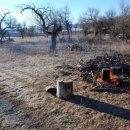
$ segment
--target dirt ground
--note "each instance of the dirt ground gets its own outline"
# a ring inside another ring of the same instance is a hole
[[[48,54],[49,42],[45,40],[44,42],[42,41],[28,42],[26,41],[22,42],[6,43],[0,46],[0,129],[3,130],[97,130],[130,130],[130,91],[120,92],[95,92],[91,91],[92,84],[80,80],[78,71],[76,70],[76,66],[81,59],[87,61],[92,58],[97,54],[111,53],[115,51],[119,51],[123,53],[130,53],[130,45],[123,43],[114,43],[88,44],[86,42],[84,46],[85,50],[81,52],[78,51],[76,52],[69,51],[65,46],[65,44],[58,44],[57,54],[53,55]],[[71,99],[67,100],[58,99],[58,98],[45,91],[46,86],[51,85],[57,86],[55,81],[59,79],[72,79],[74,82],[74,95]],[[69,65],[73,67],[68,70],[62,66]]]

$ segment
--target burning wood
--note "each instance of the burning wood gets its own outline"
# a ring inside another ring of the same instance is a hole
[[[117,87],[123,87],[130,83],[130,56],[128,55],[123,55],[119,53],[115,53],[112,55],[110,55],[96,56],[95,59],[91,60],[85,64],[80,67],[81,76],[83,80],[85,80],[92,81],[97,88]]]

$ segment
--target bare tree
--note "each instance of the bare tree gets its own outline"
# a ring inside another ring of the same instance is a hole
[[[7,40],[12,40],[10,37],[14,35],[14,33],[16,30],[17,21],[16,18],[10,15],[9,16],[6,20],[5,22],[7,26],[8,24],[8,29],[6,34],[6,38],[8,36],[9,39]]]
[[[115,28],[116,21],[116,17],[117,19],[116,13],[114,9],[111,9],[107,11],[106,14],[106,18],[107,22],[106,23],[106,27],[107,31],[109,31],[112,37],[116,36],[116,26]]]
[[[129,35],[130,31],[129,33],[130,28],[129,23],[130,25],[130,6],[123,1],[121,1],[120,6],[120,11],[121,9],[120,15],[117,20],[116,27],[117,30],[119,35],[123,35],[121,37],[124,39],[128,38],[130,34]]]
[[[83,14],[82,16],[79,17],[79,24],[82,29],[85,36],[87,35],[89,27],[88,21],[86,17],[85,18]]]
[[[35,15],[35,19],[37,23],[37,25],[39,25],[42,29],[45,34],[50,35],[51,35],[51,42],[52,40],[51,44],[50,49],[51,52],[55,50],[56,48],[57,42],[56,40],[58,35],[62,30],[61,20],[57,14],[57,11],[50,7],[45,7],[41,8],[37,7],[33,4],[29,5],[23,5],[19,6],[21,7],[21,12],[25,11],[26,10],[31,10],[34,15]]]
[[[88,8],[88,10],[80,16],[80,23],[84,29],[85,34],[88,29],[88,25],[89,27],[90,28],[94,30],[95,37],[99,32],[98,28],[99,30],[98,26],[99,14],[99,10],[94,8]]]
[[[95,36],[99,33],[98,30],[97,23],[99,16],[99,10],[94,8],[88,8],[87,15],[89,24],[90,24],[92,28],[93,26]]]
[[[27,29],[25,21],[23,24],[19,23],[18,25],[17,23],[16,29],[20,34],[20,35],[23,39],[26,35],[26,31]]]
[[[35,31],[35,27],[33,26],[31,26],[27,28],[26,31],[27,36],[32,37],[34,36]]]
[[[108,19],[112,19],[116,17],[116,13],[114,9],[108,9],[110,10],[106,11],[106,16]]]
[[[115,32],[115,26],[116,16],[116,12],[112,9],[111,9],[107,11],[105,16],[100,17],[97,21],[96,26],[98,33],[100,34],[100,38],[101,38],[102,34],[104,35],[108,33],[112,35],[110,36],[113,36]]]
[[[64,29],[68,30],[67,31],[68,38],[70,39],[70,35],[72,34],[72,19],[70,9],[68,6],[65,6],[63,9],[59,10],[59,16],[63,25]]]
[[[5,37],[7,33],[9,28],[11,28],[11,24],[8,24],[6,20],[8,19],[6,19],[7,17],[10,13],[9,12],[5,12],[7,13],[0,14],[0,42],[3,42],[3,38]]]

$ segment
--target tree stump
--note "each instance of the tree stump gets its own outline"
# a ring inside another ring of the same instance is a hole
[[[61,80],[57,81],[57,97],[61,98],[62,99],[66,99],[70,98],[73,94],[73,81],[69,80],[71,81],[64,81]]]

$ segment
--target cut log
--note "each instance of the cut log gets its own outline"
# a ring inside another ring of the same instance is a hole
[[[58,80],[57,83],[57,97],[61,98],[62,99],[66,99],[70,98],[73,94],[73,81],[69,80],[70,81],[66,81]]]

